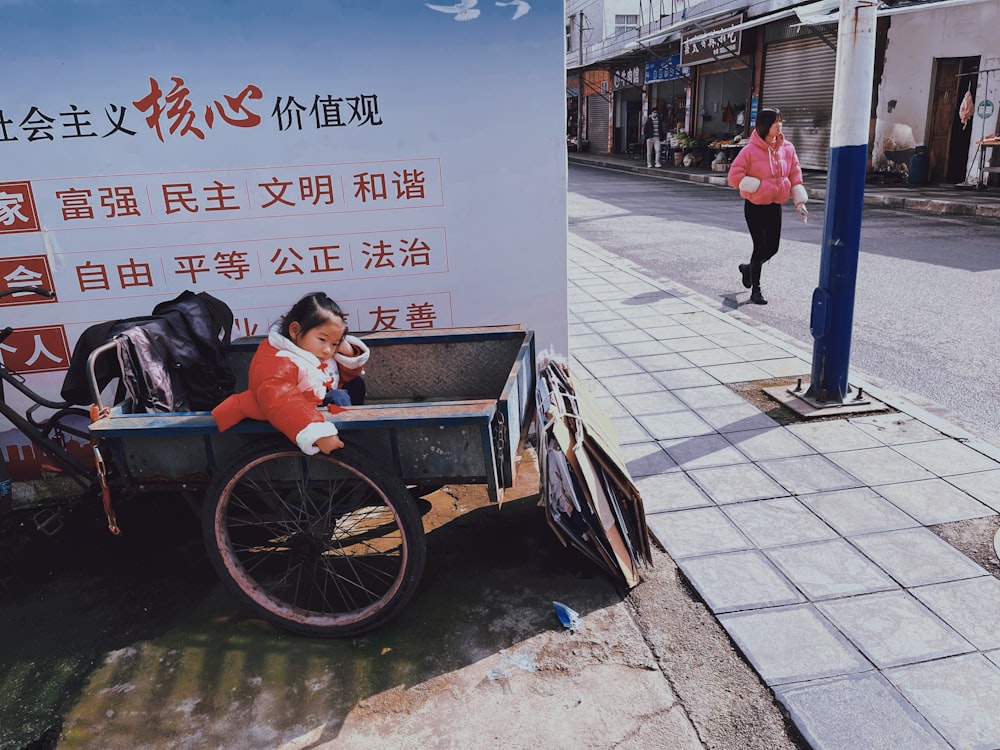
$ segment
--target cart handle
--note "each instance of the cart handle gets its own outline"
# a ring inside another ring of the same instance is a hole
[[[117,339],[113,339],[92,350],[87,359],[87,367],[86,371],[88,383],[93,398],[93,402],[97,407],[99,412],[103,412],[105,408],[101,400],[101,389],[98,384],[96,374],[96,360],[105,353],[113,349],[118,351],[118,343]]]

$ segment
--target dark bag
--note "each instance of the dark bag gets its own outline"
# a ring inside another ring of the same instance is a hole
[[[108,340],[119,338],[119,366],[114,368],[110,357],[98,360],[95,372],[99,388],[103,390],[113,378],[118,377],[130,398],[133,412],[156,412],[210,410],[235,391],[235,377],[227,362],[226,353],[231,340],[233,316],[227,305],[209,294],[186,291],[174,299],[157,305],[151,316],[101,323],[86,329],[75,347],[62,390],[63,399],[72,404],[89,404],[93,400],[86,379],[86,362],[91,351]]]

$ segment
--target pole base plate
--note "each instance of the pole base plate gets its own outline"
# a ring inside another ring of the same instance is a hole
[[[848,397],[842,402],[820,402],[806,395],[809,388],[808,382],[799,385],[770,387],[762,389],[767,395],[805,418],[815,418],[848,415],[862,413],[889,411],[890,407],[859,389],[848,389]]]

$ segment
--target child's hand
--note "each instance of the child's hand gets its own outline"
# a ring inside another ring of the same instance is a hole
[[[318,449],[324,454],[328,454],[333,451],[344,447],[344,443],[337,434],[332,436],[325,436],[318,439],[315,444]]]
[[[347,383],[364,374],[364,367],[354,368],[348,368],[339,364],[338,369],[342,383]]]

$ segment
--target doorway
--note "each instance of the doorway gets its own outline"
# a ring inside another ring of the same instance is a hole
[[[931,114],[926,142],[930,159],[929,182],[960,184],[966,180],[966,170],[974,123],[970,122],[963,128],[958,112],[962,99],[968,90],[974,101],[976,96],[976,74],[979,70],[980,56],[956,58],[939,58],[935,60],[935,67]]]

